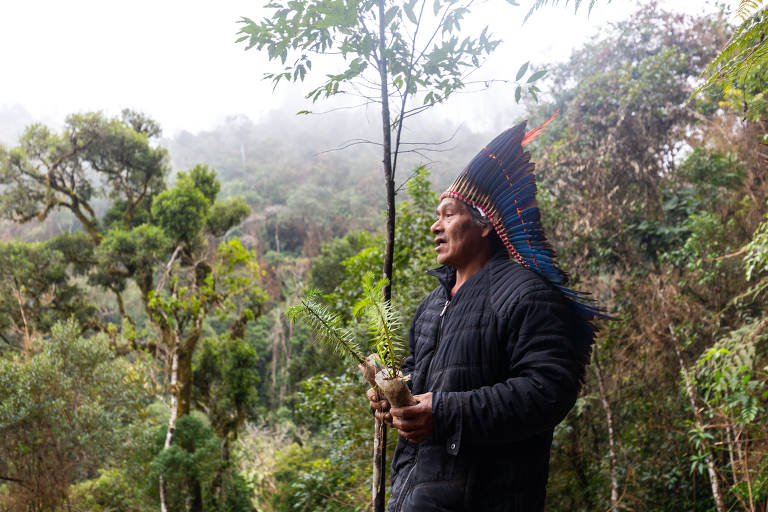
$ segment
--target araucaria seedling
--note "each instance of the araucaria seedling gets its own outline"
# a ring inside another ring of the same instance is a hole
[[[369,273],[364,276],[362,283],[363,297],[354,307],[353,314],[357,317],[362,317],[366,319],[371,341],[376,352],[376,358],[380,367],[375,377],[376,384],[393,407],[399,407],[416,404],[400,370],[407,353],[407,346],[400,332],[401,323],[400,316],[391,303],[383,299],[383,289],[388,282],[386,278],[382,278],[374,286],[373,279],[373,274]]]
[[[349,329],[344,326],[340,317],[332,313],[322,302],[320,292],[313,290],[298,304],[290,307],[286,315],[293,321],[300,317],[313,330],[316,340],[329,347],[346,359],[357,363],[366,381],[373,387],[378,387],[393,407],[399,407],[416,404],[400,370],[408,349],[400,333],[400,317],[392,305],[383,299],[382,291],[387,282],[384,278],[373,284],[373,274],[369,273],[362,279],[363,298],[355,304],[353,311],[354,316],[366,319],[371,344],[376,352],[365,358],[360,346]]]

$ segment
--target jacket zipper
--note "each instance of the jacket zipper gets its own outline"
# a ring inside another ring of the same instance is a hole
[[[411,489],[409,482],[411,475],[415,468],[417,464],[419,457],[420,451],[418,444],[415,458],[414,462],[409,471],[403,484],[403,490],[401,493],[397,509],[398,512],[402,511],[402,506],[407,495]]]
[[[443,308],[440,314],[441,320],[441,326],[442,324],[442,319],[445,313],[447,308],[450,304],[450,299],[447,299]]]
[[[440,318],[437,336],[435,342],[435,346],[432,357],[429,364],[427,372],[427,378],[431,373],[431,368],[439,347],[439,345],[442,335],[442,330],[444,318],[446,311],[450,304],[451,300],[447,299],[441,312],[439,316]]]
[[[405,499],[411,488],[409,481],[412,473],[418,461],[420,452],[420,445],[417,445],[416,450],[417,448],[416,456],[413,464],[407,475],[403,485],[403,490],[401,494],[401,498],[399,503],[397,509],[400,510]],[[451,302],[450,299],[447,299],[441,312],[437,336],[435,342],[435,347],[427,372],[428,377],[430,373],[432,364],[437,351],[442,333],[442,330],[444,315]]]

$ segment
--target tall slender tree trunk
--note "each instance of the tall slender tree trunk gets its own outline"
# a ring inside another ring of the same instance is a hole
[[[12,284],[14,295],[17,301],[23,325],[24,345],[24,356],[27,357],[31,356],[32,352],[32,344],[29,327],[24,308],[24,301],[21,293],[15,283]]]
[[[180,347],[176,352],[176,356],[177,363],[174,377],[176,378],[176,392],[174,393],[177,397],[178,409],[178,416],[181,417],[189,414],[191,410],[192,367],[192,354],[185,349],[185,347]]]
[[[617,456],[615,442],[614,426],[613,421],[612,412],[605,388],[603,377],[597,355],[597,348],[595,345],[593,366],[598,386],[601,403],[605,414],[608,433],[609,451],[610,478],[611,484],[611,512],[618,510],[619,502],[618,480],[617,473]]]
[[[177,349],[178,355],[177,386],[179,416],[189,415],[191,409],[193,378],[193,355],[202,333],[202,326],[205,315],[205,308],[201,308],[194,321],[194,325],[184,340]],[[181,333],[175,333],[176,338],[181,340]]]
[[[393,272],[394,239],[395,229],[395,187],[392,163],[392,150],[391,123],[389,105],[387,60],[385,55],[386,43],[384,39],[385,31],[385,22],[384,18],[385,12],[384,0],[379,0],[379,16],[380,26],[379,49],[379,60],[378,64],[381,83],[383,153],[383,166],[386,195],[387,214],[386,225],[386,241],[383,268],[383,275],[390,281],[384,291],[384,299],[388,301],[391,299],[391,283]]]
[[[374,453],[372,483],[372,509],[376,512],[384,512],[385,508],[385,498],[386,476],[385,472],[386,440],[386,427],[380,419],[374,419]]]
[[[283,350],[285,357],[284,367],[289,368],[290,366],[292,353],[291,348],[291,341],[293,334],[293,323],[289,322],[287,326],[288,331],[286,335],[283,336],[282,340],[283,346]],[[288,384],[287,379],[282,379],[280,390],[280,396],[282,402],[282,397],[285,397],[288,393]]]
[[[698,409],[695,394],[694,387],[683,358],[676,335],[675,336],[673,325],[669,324],[668,328],[671,335],[673,344],[689,401],[693,411],[694,419],[694,424],[698,430],[703,431],[705,425],[702,417]],[[707,447],[705,458],[711,489],[717,512],[725,512],[725,507],[715,467],[714,459],[710,450]]]
[[[175,432],[177,416],[178,416],[177,380],[178,364],[178,345],[179,341],[177,337],[176,341],[176,346],[172,348],[172,357],[170,379],[170,394],[171,398],[170,411],[168,426],[164,443],[163,450],[167,450],[170,446]],[[160,498],[161,512],[167,512],[167,507],[165,491],[165,483],[162,473],[159,479],[159,494]]]
[[[380,76],[380,88],[382,105],[383,165],[387,207],[386,238],[383,268],[383,275],[387,278],[388,282],[384,290],[384,301],[391,301],[395,226],[395,191],[392,158],[391,124],[389,106],[388,79],[388,64],[386,56],[386,41],[385,4],[384,0],[378,0],[379,21],[378,69]],[[374,447],[373,486],[373,512],[384,512],[385,508],[386,466],[386,426],[379,420],[375,420]]]
[[[275,232],[274,234],[276,247],[276,251],[279,255],[280,251],[280,246],[279,235],[278,222],[276,218],[275,223]]]
[[[200,481],[193,475],[188,483],[188,493],[185,502],[187,512],[203,512],[202,490]]]

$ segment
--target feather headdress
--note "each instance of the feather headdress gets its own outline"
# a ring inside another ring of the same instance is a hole
[[[545,236],[536,199],[535,165],[530,160],[530,153],[522,148],[532,141],[558,113],[557,110],[550,118],[537,128],[525,133],[525,121],[501,133],[477,154],[440,198],[451,197],[462,201],[478,209],[491,220],[495,230],[512,258],[525,267],[536,272],[556,286],[577,308],[582,315],[588,318],[596,316],[611,318],[583,293],[566,288],[567,274],[557,266],[554,251]]]

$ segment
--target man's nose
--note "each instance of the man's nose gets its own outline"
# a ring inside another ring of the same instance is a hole
[[[439,219],[435,221],[430,228],[430,231],[435,234],[438,234],[440,231],[439,225],[440,221]]]

